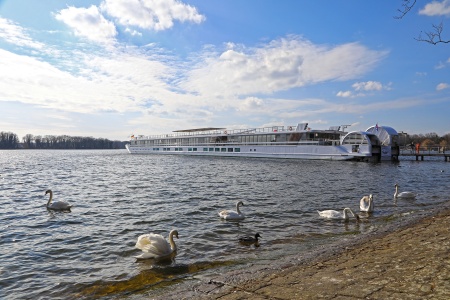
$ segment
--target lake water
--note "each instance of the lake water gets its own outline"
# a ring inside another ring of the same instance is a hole
[[[450,163],[440,160],[417,162],[412,160],[374,164],[348,162],[171,156],[131,155],[124,150],[55,151],[51,150],[0,151],[0,233],[1,237],[0,260],[0,299],[59,299],[122,298],[133,294],[163,289],[172,282],[182,280],[206,272],[247,262],[263,263],[284,255],[309,251],[329,241],[374,231],[398,218],[406,218],[415,212],[436,207],[450,199]],[[141,253],[134,246],[139,235],[152,232],[167,236],[171,229],[178,229],[179,239],[175,240],[179,248],[175,260],[166,262],[138,261],[133,257]],[[361,213],[361,221],[324,220],[318,217],[317,210],[350,208],[359,213],[359,198],[370,193],[374,194],[375,212],[370,215]],[[217,213],[223,209],[234,209],[237,200],[243,200],[244,206],[240,208],[247,216],[243,222],[229,222],[220,220]],[[46,209],[47,196],[43,195],[48,188],[53,190],[55,200],[65,200],[73,205],[71,212],[53,212]],[[400,190],[410,190],[419,194],[415,200],[393,200],[395,182],[401,186]],[[258,231],[262,237],[260,247],[240,245],[237,241],[242,235],[254,235]]]

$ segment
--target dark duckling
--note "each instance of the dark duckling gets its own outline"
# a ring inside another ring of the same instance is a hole
[[[243,243],[248,244],[258,243],[260,241],[257,239],[261,237],[259,233],[256,233],[254,237],[248,236],[243,237],[239,238],[239,242]]]

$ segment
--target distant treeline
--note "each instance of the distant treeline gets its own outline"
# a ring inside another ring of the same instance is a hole
[[[126,141],[113,141],[102,138],[85,137],[62,135],[57,136],[51,135],[47,135],[43,136],[28,134],[23,137],[21,142],[15,133],[9,132],[0,132],[0,149],[122,149],[125,147]]]
[[[438,145],[442,147],[446,147],[450,146],[450,133],[440,136],[435,133],[419,134],[411,134],[411,135],[400,133],[399,136],[399,140],[400,146],[404,146],[412,144],[416,144],[418,143],[423,147]]]

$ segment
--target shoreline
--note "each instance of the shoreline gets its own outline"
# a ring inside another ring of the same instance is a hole
[[[225,300],[238,299],[352,299],[450,299],[450,220],[450,201],[446,201],[441,207],[417,212],[413,217],[398,220],[374,232],[355,236],[345,241],[337,241],[330,244],[321,246],[313,252],[284,257],[266,264],[249,264],[224,270],[224,274],[218,273],[198,274],[162,290],[155,290],[129,295],[128,299],[221,299]]]

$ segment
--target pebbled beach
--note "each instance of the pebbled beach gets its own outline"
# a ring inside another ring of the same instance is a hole
[[[132,296],[133,299],[218,299],[226,300],[237,299],[450,299],[450,201],[438,209],[419,212],[411,219],[397,221],[376,233],[357,236],[345,242],[332,244],[306,255],[285,257],[265,265],[248,265],[223,272],[198,277],[173,286],[162,294],[146,293]]]

